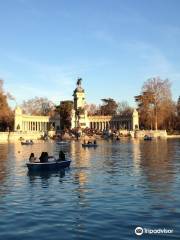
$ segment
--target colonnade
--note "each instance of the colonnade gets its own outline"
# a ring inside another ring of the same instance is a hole
[[[24,131],[47,131],[49,128],[49,122],[32,121],[22,121],[22,123],[21,130]]]
[[[132,125],[131,120],[118,121],[118,120],[116,121],[110,121],[104,122],[106,121],[101,122],[101,121],[90,122],[90,128],[92,129],[101,130],[114,129],[118,130],[120,129],[124,129],[131,130],[132,129]]]
[[[110,122],[90,122],[90,128],[93,129],[101,130],[108,129],[110,126]]]

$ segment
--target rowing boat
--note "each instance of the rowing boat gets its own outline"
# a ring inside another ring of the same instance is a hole
[[[54,160],[43,163],[40,162],[26,163],[26,167],[27,166],[29,171],[50,171],[59,170],[63,168],[69,167],[71,162],[71,160],[69,160],[59,161],[54,159]]]

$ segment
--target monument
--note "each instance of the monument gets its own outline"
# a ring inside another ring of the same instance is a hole
[[[83,129],[88,128],[99,130],[116,129],[114,130],[125,129],[130,131],[134,130],[139,129],[139,117],[138,113],[136,109],[131,113],[133,114],[125,115],[108,116],[100,115],[88,115],[88,114],[85,108],[86,103],[85,98],[85,91],[82,87],[82,80],[80,77],[77,81],[77,85],[73,93],[74,109],[72,110],[71,127],[72,128],[79,128]]]

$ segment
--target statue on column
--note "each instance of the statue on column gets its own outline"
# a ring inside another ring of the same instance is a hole
[[[77,81],[77,86],[80,87],[81,86],[82,78],[78,78]]]

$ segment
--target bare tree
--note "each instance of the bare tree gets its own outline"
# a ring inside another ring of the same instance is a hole
[[[171,85],[168,79],[163,80],[158,77],[156,78],[152,78],[147,80],[143,85],[142,90],[140,95],[135,97],[135,99],[138,104],[140,116],[140,121],[143,126],[148,128],[150,127],[155,129],[157,131],[158,127],[163,128],[165,127],[165,122],[171,114],[173,104],[171,94]]]
[[[13,120],[14,116],[13,112],[9,106],[8,103],[8,97],[6,93],[4,92],[3,87],[3,80],[0,80],[0,129],[4,131],[5,130],[8,128],[8,129],[12,129],[13,125]]]
[[[98,106],[95,104],[86,104],[85,109],[86,111],[87,109],[88,115],[96,115],[99,110],[99,106]]]
[[[118,102],[117,114],[123,115],[127,115],[132,113],[133,110],[129,105],[127,101],[121,101],[123,102]]]
[[[45,115],[43,116],[51,115],[53,111],[55,108],[53,102],[49,100],[46,98],[38,97],[34,97],[36,98],[30,99],[28,100],[23,102],[21,106],[22,109],[25,114],[36,115]]]

